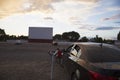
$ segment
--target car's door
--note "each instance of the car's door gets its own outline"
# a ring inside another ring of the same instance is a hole
[[[71,46],[67,48],[66,53],[64,56],[65,57],[64,60],[65,66],[68,72],[71,74],[71,72],[73,72],[76,68],[75,64],[76,66],[77,63],[76,62],[78,58],[77,55],[78,57],[78,52],[80,51],[80,47],[76,45],[71,45]]]
[[[69,59],[70,59],[76,62],[79,58],[81,54],[81,52],[80,47],[78,45],[74,45],[71,50],[70,53]]]

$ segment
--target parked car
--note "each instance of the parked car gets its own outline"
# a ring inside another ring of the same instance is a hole
[[[62,52],[64,53],[63,56],[63,65],[66,70],[67,70],[68,74],[70,77],[70,79],[68,80],[120,80],[120,49],[116,47],[106,44],[104,44],[103,43],[102,48],[99,43],[74,43],[74,44],[70,46]]]
[[[55,41],[54,40],[52,44],[55,46],[57,46],[59,44]]]
[[[15,44],[17,45],[21,45],[22,44],[21,40],[16,40]]]

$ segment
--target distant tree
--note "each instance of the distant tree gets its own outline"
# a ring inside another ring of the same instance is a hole
[[[99,38],[97,34],[96,37],[94,39],[95,42],[102,43],[103,41],[103,40],[100,36]]]
[[[120,40],[120,31],[117,36],[117,40]]]
[[[112,44],[116,43],[115,42],[114,40],[106,39],[105,40],[104,38],[103,43]]]
[[[69,32],[65,32],[62,34],[62,38],[68,41],[77,41],[80,37],[79,33],[75,32],[76,31],[73,31]]]
[[[3,30],[5,29],[0,29],[0,41],[4,41],[12,39],[13,40],[19,39],[23,39],[27,40],[28,38],[28,36],[20,35],[22,36],[10,35],[6,35],[5,31]]]
[[[4,30],[5,29],[0,29],[0,41],[6,41],[6,34]]]
[[[69,33],[68,32],[64,32],[62,35],[62,39],[65,40],[69,41]]]
[[[16,40],[17,39],[16,35],[9,35],[8,39],[11,40]]]
[[[70,41],[77,41],[80,37],[79,33],[72,31],[73,32],[69,32],[69,37]]]
[[[83,37],[79,40],[82,42],[88,42],[88,38],[86,36],[84,37]]]
[[[61,40],[62,39],[62,35],[60,34],[55,34],[57,35],[53,36],[53,40]]]
[[[9,40],[15,40],[20,39],[27,40],[28,38],[28,36],[20,35],[22,36],[10,35],[6,35],[6,39]]]
[[[6,35],[5,31],[3,30],[5,29],[0,29],[0,35]]]
[[[18,36],[17,39],[22,39],[27,40],[28,38],[28,36],[20,35],[22,36]]]

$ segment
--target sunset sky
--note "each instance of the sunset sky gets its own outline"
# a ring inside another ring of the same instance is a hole
[[[62,34],[63,32],[74,31],[78,32],[81,36],[94,37],[97,35],[98,35],[103,38],[108,39],[116,39],[117,35],[120,30],[120,0],[0,0],[0,28],[4,29],[7,34],[14,35],[28,35],[28,28],[31,27],[53,27],[53,35],[58,34]]]

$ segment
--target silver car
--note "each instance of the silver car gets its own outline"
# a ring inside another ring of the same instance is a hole
[[[100,43],[76,43],[70,46],[62,52],[64,53],[63,58],[63,65],[64,67],[67,71],[69,75],[71,80],[120,80],[120,49],[114,46],[106,44],[102,44],[102,47]]]

